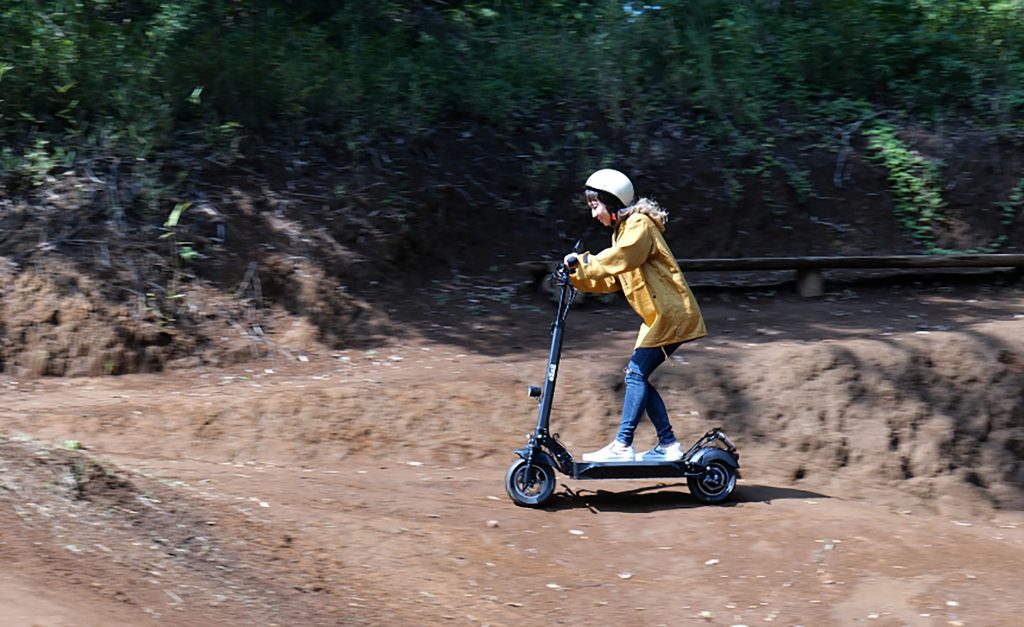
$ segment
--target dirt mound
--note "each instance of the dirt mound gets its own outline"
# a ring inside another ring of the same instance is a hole
[[[304,602],[295,590],[323,589],[327,582],[283,572],[275,554],[280,538],[269,538],[258,522],[231,511],[214,511],[173,487],[103,462],[69,442],[67,448],[58,448],[22,438],[0,442],[0,519],[6,527],[35,540],[36,548],[32,555],[0,545],[6,566],[18,566],[21,583],[39,578],[44,591],[52,568],[64,569],[69,583],[86,589],[103,600],[100,607],[112,601],[122,606],[119,624],[147,624],[152,621],[185,624],[205,607],[216,615],[212,624],[294,623],[327,624],[330,618]],[[102,624],[113,617],[87,612],[75,616],[76,624]],[[0,613],[9,620],[24,600],[12,600]],[[36,620],[55,610],[52,606],[31,617]],[[0,599],[4,591],[0,581]]]
[[[302,258],[268,257],[262,267],[263,286],[280,287],[280,305],[265,301],[251,285],[260,285],[260,275],[253,273],[235,295],[227,295],[205,282],[193,282],[179,293],[172,310],[158,304],[152,293],[114,302],[110,296],[119,286],[52,258],[42,259],[24,269],[0,257],[0,369],[16,376],[95,376],[158,371],[204,365],[217,366],[256,359],[278,353],[293,358],[308,351],[322,349],[325,343],[343,343],[359,325],[372,337],[386,322],[386,317],[346,293],[338,282]]]
[[[67,269],[53,261],[20,271],[5,263],[0,270],[0,310],[4,332],[0,349],[0,365],[12,372],[23,375],[82,376],[158,370],[162,368],[170,352],[171,332],[154,324],[144,324],[132,319],[126,307],[113,307],[98,295],[103,291],[93,278]],[[189,351],[187,345],[176,350]]]
[[[743,356],[686,372],[670,371],[662,377],[673,389],[702,391],[687,403],[697,407],[704,420],[735,425],[748,441],[762,445],[750,459],[756,469],[769,465],[798,483],[809,479],[834,485],[843,483],[845,493],[857,493],[856,485],[889,486],[942,506],[980,502],[1008,509],[1024,509],[1024,467],[1021,454],[1024,449],[1024,370],[1019,359],[1024,352],[1020,324],[1010,328],[993,325],[964,333],[940,332],[925,337],[893,335],[881,338],[745,351]]]

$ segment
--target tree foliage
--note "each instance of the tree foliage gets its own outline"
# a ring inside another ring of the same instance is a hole
[[[415,134],[447,118],[467,116],[509,131],[526,127],[546,111],[593,120],[616,133],[672,113],[736,128],[757,128],[783,108],[790,114],[845,115],[851,102],[926,117],[966,115],[990,124],[1019,126],[1024,105],[1024,0],[670,0],[656,4],[602,0],[407,0],[315,2],[311,0],[23,0],[0,3],[0,138],[4,139],[3,167],[43,150],[54,158],[54,145],[117,152],[143,159],[182,133],[199,133],[212,143],[230,143],[238,129],[262,137],[296,137],[315,129],[326,140],[353,147],[378,134]]]

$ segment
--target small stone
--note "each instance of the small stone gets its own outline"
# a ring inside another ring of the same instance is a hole
[[[707,566],[711,566],[716,565],[720,562],[719,561],[718,559],[710,559],[705,562],[706,567]]]
[[[487,527],[492,528],[498,528],[500,523],[496,520],[488,520],[487,523]]]

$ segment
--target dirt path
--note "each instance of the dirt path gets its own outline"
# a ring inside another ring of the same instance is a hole
[[[437,326],[421,337],[372,350],[311,354],[306,362],[271,361],[237,367],[117,378],[18,380],[1,376],[0,505],[0,623],[45,625],[168,624],[558,624],[1015,625],[1024,606],[1016,592],[1024,585],[1024,518],[1013,499],[1022,486],[1011,456],[1020,433],[1020,338],[1024,336],[1024,299],[1018,289],[977,286],[949,290],[876,288],[810,302],[779,294],[720,292],[703,299],[711,328],[726,329],[692,349],[658,376],[680,432],[691,438],[721,422],[740,444],[745,471],[732,505],[700,508],[681,483],[562,481],[554,506],[544,510],[517,509],[503,493],[502,477],[537,410],[523,392],[544,370],[547,312],[539,302],[510,314],[462,318],[456,304],[428,313]],[[621,358],[631,347],[634,321],[622,312],[586,307],[575,313],[556,404],[563,439],[574,452],[601,445],[612,431]],[[976,415],[988,430],[972,440]]]
[[[1024,520],[1011,514],[956,520],[913,509],[896,510],[807,490],[743,482],[732,507],[698,507],[682,485],[577,484],[578,497],[561,496],[547,512],[512,507],[500,490],[501,467],[485,463],[462,467],[430,463],[385,463],[368,459],[315,467],[158,460],[118,454],[113,460],[174,487],[174,494],[215,516],[219,534],[242,537],[297,575],[292,612],[317,624],[344,624],[360,619],[376,624],[528,624],[543,617],[558,624],[587,624],[614,619],[632,625],[704,623],[726,625],[777,622],[782,624],[1011,625],[1022,606],[1014,593],[1024,582],[1019,566],[1024,555]],[[44,569],[27,582],[6,571],[4,618],[32,617],[35,625],[107,624],[117,605],[135,610],[127,614],[130,624],[187,624],[218,615],[213,588],[183,585],[172,577],[150,582],[137,568],[111,573],[125,602],[107,598],[85,572],[70,581]],[[243,604],[223,610],[245,624],[281,624],[272,609],[250,609]],[[19,603],[14,597],[13,593],[33,589],[61,592]],[[78,571],[77,556],[67,555],[62,569]],[[268,555],[238,557],[235,567]],[[86,602],[94,616],[74,611]]]
[[[247,465],[227,473],[218,465],[124,459],[130,466],[180,483],[214,510],[244,510],[282,540],[282,552],[303,553],[322,580],[314,602],[365,611],[396,624],[433,624],[445,619],[464,624],[523,624],[543,617],[566,624],[598,623],[612,618],[636,625],[677,624],[711,614],[711,624],[761,623],[770,618],[786,624],[850,624],[876,617],[884,624],[1009,624],[1021,606],[1011,596],[1024,579],[1018,567],[1024,557],[1024,525],[1015,516],[959,520],[847,501],[813,491],[744,482],[733,507],[697,507],[682,485],[639,486],[635,483],[576,485],[580,498],[561,497],[550,511],[521,510],[509,504],[500,487],[501,467],[485,464],[468,466],[383,464],[369,460],[316,468]],[[340,582],[355,583],[350,590],[336,590]]]

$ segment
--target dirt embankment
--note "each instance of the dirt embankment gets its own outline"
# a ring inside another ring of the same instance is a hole
[[[165,165],[187,179],[179,207],[189,205],[173,227],[165,226],[172,206],[159,206],[153,195],[151,175],[102,161],[55,169],[41,184],[0,199],[0,370],[18,375],[94,376],[235,363],[279,351],[308,351],[315,341],[336,348],[359,347],[407,332],[408,323],[393,324],[389,312],[422,283],[487,272],[503,278],[515,275],[517,262],[560,258],[578,238],[595,251],[608,240],[578,199],[585,157],[570,151],[549,178],[525,171],[521,147],[467,119],[414,139],[383,140],[368,154],[342,155],[316,151],[277,153],[269,146],[254,160],[221,167],[203,156],[177,152]],[[899,135],[908,146],[944,167],[942,218],[898,216],[886,171],[875,161],[866,137],[792,137],[793,129],[782,128],[773,153],[729,158],[703,140],[654,127],[618,149],[640,192],[656,199],[672,215],[665,237],[680,258],[817,255],[877,255],[923,252],[926,243],[912,239],[910,227],[929,232],[933,245],[947,249],[1019,252],[1024,241],[1024,217],[1019,198],[1021,149],[1014,141],[967,127],[939,132],[910,126]],[[539,149],[553,142],[552,133],[518,139]],[[769,163],[790,165],[762,170]]]
[[[684,348],[656,374],[680,437],[689,441],[711,426],[723,425],[740,446],[744,473],[731,506],[698,508],[681,483],[561,481],[552,508],[540,511],[517,509],[502,495],[501,476],[534,420],[536,407],[524,390],[543,376],[550,306],[534,296],[487,299],[485,286],[433,284],[409,310],[436,322],[419,336],[359,350],[314,350],[301,362],[280,354],[256,363],[121,377],[2,379],[4,440],[0,445],[0,521],[14,532],[0,540],[0,619],[48,624],[194,624],[514,624],[556,616],[570,623],[615,620],[623,624],[814,624],[1011,625],[1024,608],[1010,591],[1024,583],[1015,567],[1024,548],[1021,469],[1024,299],[1020,286],[980,284],[957,287],[840,287],[818,302],[775,291],[701,291],[712,336]],[[632,345],[637,320],[616,306],[592,302],[573,312],[555,402],[554,428],[574,454],[602,445],[614,431],[622,386],[620,368]],[[638,432],[638,447],[654,441],[647,425]]]
[[[943,506],[1024,507],[1024,396],[1024,307],[1019,286],[990,287],[870,288],[840,291],[818,302],[773,292],[707,293],[703,301],[713,335],[686,347],[656,376],[682,436],[691,438],[717,424],[745,440],[744,460],[755,473],[770,471],[788,482],[827,481],[855,494],[858,485],[885,486]],[[255,368],[240,376],[201,370],[147,376],[147,390],[117,379],[42,381],[7,388],[9,429],[26,428],[45,416],[39,427],[54,437],[73,432],[115,444],[125,437],[155,455],[167,438],[190,437],[190,448],[243,461],[252,457],[287,462],[319,457],[340,458],[366,450],[417,450],[450,462],[502,455],[531,425],[531,407],[521,393],[543,367],[547,305],[532,295],[490,304],[491,313],[466,320],[464,312],[483,305],[471,287],[463,287],[461,299],[438,304],[440,288],[427,289],[407,313],[429,311],[436,328],[418,337],[383,344],[377,349],[319,353],[318,370],[299,385],[281,379],[277,368]],[[618,306],[595,303],[573,313],[556,401],[554,426],[571,447],[595,446],[608,438],[617,419],[621,361],[630,351],[635,320]],[[132,390],[129,396],[115,393],[121,386]]]

